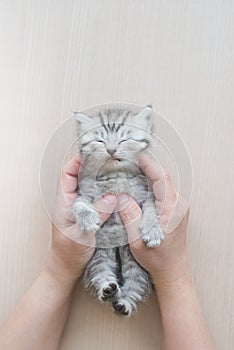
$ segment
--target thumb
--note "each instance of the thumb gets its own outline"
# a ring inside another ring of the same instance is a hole
[[[142,217],[142,214],[141,209],[137,203],[131,196],[126,193],[122,193],[118,198],[118,202],[117,205],[120,217],[127,231],[129,243],[137,239],[141,236],[140,233],[140,225]]]

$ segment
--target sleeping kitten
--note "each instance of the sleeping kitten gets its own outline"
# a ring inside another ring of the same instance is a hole
[[[84,161],[81,174],[79,174],[79,192],[73,208],[73,213],[82,230],[86,232],[97,232],[96,237],[97,246],[94,255],[88,264],[84,274],[83,280],[86,287],[103,301],[110,301],[115,310],[124,315],[130,315],[139,302],[148,298],[152,288],[150,276],[136,261],[131,253],[128,243],[127,234],[124,226],[117,211],[113,213],[100,229],[100,220],[98,212],[90,205],[107,192],[116,194],[126,192],[135,198],[142,210],[141,236],[148,248],[159,246],[164,237],[157,215],[155,205],[155,198],[144,174],[137,164],[137,157],[140,152],[149,148],[152,142],[152,108],[148,106],[138,113],[134,113],[128,110],[114,109],[101,110],[96,116],[91,117],[81,113],[74,113],[78,122],[79,138],[78,145]]]

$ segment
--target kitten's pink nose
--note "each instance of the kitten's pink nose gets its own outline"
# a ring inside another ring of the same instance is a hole
[[[107,151],[112,157],[116,151],[116,149],[107,149]]]

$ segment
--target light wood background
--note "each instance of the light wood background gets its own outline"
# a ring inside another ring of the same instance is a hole
[[[233,189],[234,173],[233,151],[234,147],[233,93],[234,85],[234,4],[231,0],[41,0],[0,0],[0,40],[1,44],[0,107],[1,118],[0,147],[1,178],[0,185],[1,206],[0,215],[1,234],[0,241],[0,320],[5,319],[20,297],[38,275],[49,248],[50,224],[41,202],[38,176],[41,158],[48,139],[58,125],[70,115],[72,110],[81,110],[95,104],[118,101],[123,101],[144,105],[153,103],[155,108],[169,119],[181,134],[189,149],[193,164],[194,185],[189,232],[188,249],[191,268],[204,312],[216,349],[229,350],[234,349],[234,193]],[[91,300],[79,285],[75,295],[71,314],[61,345],[61,350],[125,350],[160,349],[160,318],[156,299],[153,295],[149,304],[142,307],[137,315],[128,320],[117,317],[109,310]]]

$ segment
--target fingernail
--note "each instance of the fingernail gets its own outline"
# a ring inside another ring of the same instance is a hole
[[[108,204],[113,204],[116,200],[116,196],[113,194],[109,193],[109,194],[104,195],[102,198],[103,201]]]
[[[129,197],[126,193],[122,193],[122,195],[121,193],[118,199],[119,204],[122,204],[127,202],[128,200],[129,202]]]

